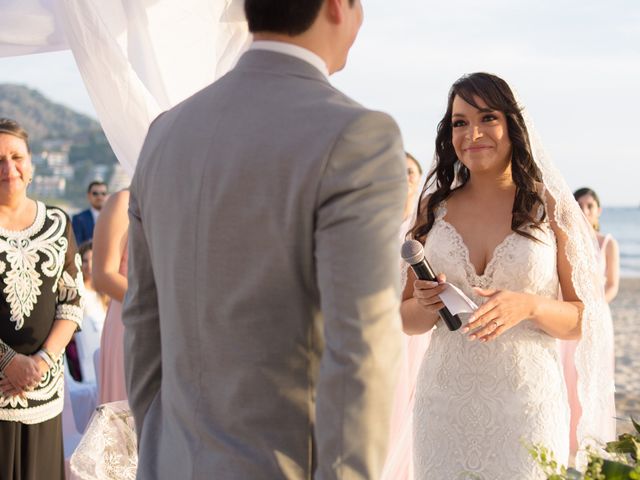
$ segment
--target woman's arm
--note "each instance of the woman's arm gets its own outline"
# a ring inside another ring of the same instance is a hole
[[[122,302],[127,288],[127,277],[119,272],[121,260],[126,246],[127,233],[129,224],[128,214],[129,190],[123,190],[110,196],[104,207],[96,223],[93,240],[93,270],[92,275],[94,287],[97,291],[108,295],[117,301]]]
[[[554,217],[550,214],[550,223],[557,240],[557,268],[563,300],[558,300],[535,296],[531,318],[540,328],[553,337],[566,340],[579,339],[581,335],[581,319],[584,306],[575,291],[572,278],[572,267],[567,255],[568,236],[557,224]],[[549,197],[549,208],[550,212],[555,212],[555,201]]]
[[[408,269],[407,281],[402,295],[401,312],[404,332],[409,335],[417,335],[422,334],[432,329],[439,319],[438,311],[445,306],[438,296],[444,289],[444,285],[439,285],[446,280],[443,274],[438,275],[438,280],[440,284],[433,282],[418,280],[410,266]]]
[[[605,299],[609,304],[616,297],[619,289],[619,272],[620,268],[619,249],[617,241],[611,237],[605,248],[606,267],[605,276]]]
[[[68,221],[66,235],[68,242],[68,246],[65,256],[65,264],[57,286],[56,308],[55,319],[50,332],[42,346],[43,356],[39,353],[32,355],[32,359],[36,361],[41,372],[43,374],[50,368],[51,364],[57,362],[76,330],[80,329],[83,318],[83,299],[84,283],[81,270],[81,260],[76,247],[72,230]],[[45,361],[46,356],[51,362]]]
[[[419,335],[429,331],[437,322],[439,318],[438,311],[445,306],[438,296],[444,289],[444,287],[435,282],[431,282],[418,280],[412,268],[405,264],[407,271],[407,278],[406,283],[403,288],[401,308],[400,309],[403,325],[404,332],[408,335]],[[430,195],[426,195],[420,202],[420,211],[427,212]],[[442,283],[447,280],[442,273],[437,276],[439,282]]]

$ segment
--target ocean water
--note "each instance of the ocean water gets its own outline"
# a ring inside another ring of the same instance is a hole
[[[640,207],[604,207],[600,220],[601,233],[609,233],[617,240],[620,250],[620,255],[621,277],[629,277],[640,278]]]

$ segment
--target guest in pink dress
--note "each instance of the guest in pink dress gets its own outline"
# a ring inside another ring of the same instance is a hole
[[[98,403],[100,404],[128,399],[125,388],[124,367],[123,338],[124,329],[121,316],[122,304],[127,287],[127,262],[128,214],[129,190],[123,190],[111,196],[104,207],[96,225],[94,234],[93,277],[95,289],[108,295],[111,299],[101,339],[98,381]]]
[[[410,480],[414,479],[413,468],[413,435],[412,431],[414,399],[417,375],[431,337],[431,332],[416,336],[403,335],[403,355],[400,366],[394,399],[390,426],[389,447],[381,478],[383,480]],[[423,172],[419,162],[410,153],[406,152],[408,193],[400,235],[403,240],[415,221],[415,210],[421,177]],[[401,268],[406,269],[408,265],[402,260]]]
[[[594,229],[598,240],[601,266],[604,278],[605,299],[610,303],[617,296],[619,285],[619,249],[616,240],[609,234],[601,234],[599,226],[599,220],[602,210],[599,198],[595,191],[589,188],[582,188],[574,191],[574,197],[579,204],[587,219]],[[577,341],[558,341],[560,354],[561,354],[568,397],[571,412],[570,447],[571,455],[575,456],[577,448],[577,425],[582,413],[582,409],[579,401],[577,389],[577,372],[575,367],[574,358]],[[610,416],[615,417],[615,405],[609,405]],[[615,372],[615,358],[611,358],[611,372]],[[603,432],[608,437],[614,437],[616,432]]]
[[[618,293],[619,285],[619,249],[617,241],[609,234],[604,234],[600,232],[600,228],[599,221],[602,210],[599,198],[594,190],[587,188],[582,188],[575,191],[574,196],[579,204],[583,212],[593,227],[596,233],[600,248],[601,261],[605,282],[605,297],[608,303],[611,303]]]

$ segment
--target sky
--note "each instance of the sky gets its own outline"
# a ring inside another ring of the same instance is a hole
[[[487,71],[501,76],[516,90],[533,120],[549,154],[558,166],[572,189],[587,185],[597,190],[605,206],[640,206],[640,12],[640,0],[458,0],[450,2],[423,0],[363,0],[365,20],[345,70],[332,76],[333,84],[368,107],[388,112],[397,120],[403,133],[406,149],[414,154],[427,169],[431,163],[436,127],[446,107],[447,93],[452,83],[464,73]],[[94,111],[70,52],[56,52],[22,57],[0,58],[0,82],[20,83],[39,90],[55,101],[95,117]]]

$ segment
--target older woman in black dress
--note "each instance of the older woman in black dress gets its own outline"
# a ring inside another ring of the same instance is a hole
[[[64,211],[27,198],[27,187],[34,177],[27,133],[14,121],[0,118],[0,478],[17,480],[34,479],[64,479],[64,471],[61,417],[64,394],[62,353],[82,319],[81,297],[83,285],[80,264],[69,219]]]

